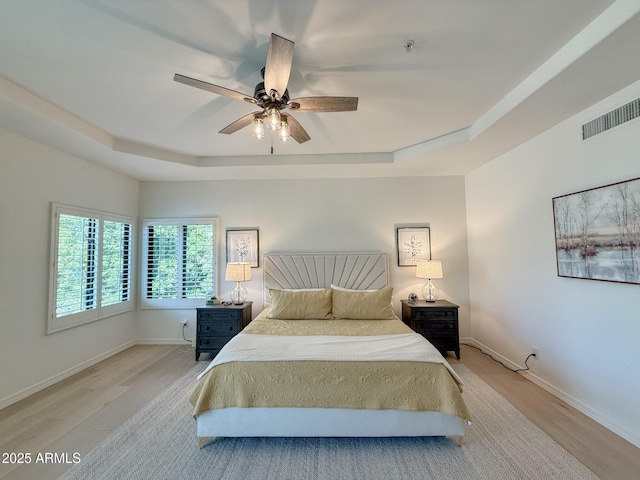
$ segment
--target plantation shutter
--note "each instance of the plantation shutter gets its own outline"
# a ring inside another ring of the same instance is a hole
[[[182,298],[208,298],[212,296],[214,283],[213,277],[214,255],[215,244],[214,229],[212,225],[183,225],[182,232]]]
[[[56,262],[57,266],[55,316],[60,317],[96,308],[96,265],[98,225],[98,219],[89,217],[60,213],[58,221],[57,255]]]
[[[51,239],[51,258],[49,298],[49,311],[47,323],[47,333],[51,333],[131,310],[133,306],[132,295],[131,263],[134,235],[132,218],[52,203]]]
[[[103,226],[102,269],[102,290],[101,303],[103,307],[121,302],[125,302],[131,299],[131,280],[130,276],[131,266],[131,224],[119,221],[105,220]]]
[[[177,308],[202,305],[204,299],[211,297],[216,290],[216,247],[217,224],[216,219],[144,220],[143,225],[144,241],[143,256],[143,266],[144,270],[142,308]]]
[[[178,244],[177,239],[178,225],[153,224],[146,226],[146,233],[145,243],[147,247],[146,276],[146,298],[151,299],[170,299],[177,298],[177,270],[178,266],[176,249]]]

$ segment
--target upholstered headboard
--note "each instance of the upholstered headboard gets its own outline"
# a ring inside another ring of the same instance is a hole
[[[349,253],[275,253],[265,254],[263,258],[264,286],[264,302],[265,306],[270,304],[269,288],[282,289],[327,288],[332,284],[346,288],[361,290],[370,289],[378,289],[388,285],[387,253],[351,252]]]

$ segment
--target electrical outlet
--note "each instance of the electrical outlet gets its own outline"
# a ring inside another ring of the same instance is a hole
[[[181,325],[186,326],[188,325],[188,320],[184,319],[181,320]]]
[[[531,354],[536,356],[537,359],[539,356],[538,349],[539,348],[535,346],[531,346]]]

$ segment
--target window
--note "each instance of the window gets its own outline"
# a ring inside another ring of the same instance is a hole
[[[101,306],[105,307],[129,300],[131,295],[130,280],[130,258],[131,224],[106,219],[103,224],[102,272]]]
[[[203,300],[211,297],[217,290],[217,255],[217,223],[215,219],[161,220],[144,220],[143,225],[143,259],[141,279],[141,308],[183,308],[204,304]]]
[[[133,309],[131,281],[132,231],[133,219],[100,212],[53,204],[52,209],[52,226],[50,298],[48,333],[54,332]]]

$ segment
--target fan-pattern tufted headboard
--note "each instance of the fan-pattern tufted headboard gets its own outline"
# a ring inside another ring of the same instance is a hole
[[[264,286],[264,302],[265,306],[270,304],[269,288],[286,289],[329,288],[331,284],[347,288],[360,290],[371,289],[377,289],[387,286],[388,282],[387,253],[369,253],[353,252],[349,253],[277,253],[265,254],[263,258]]]

